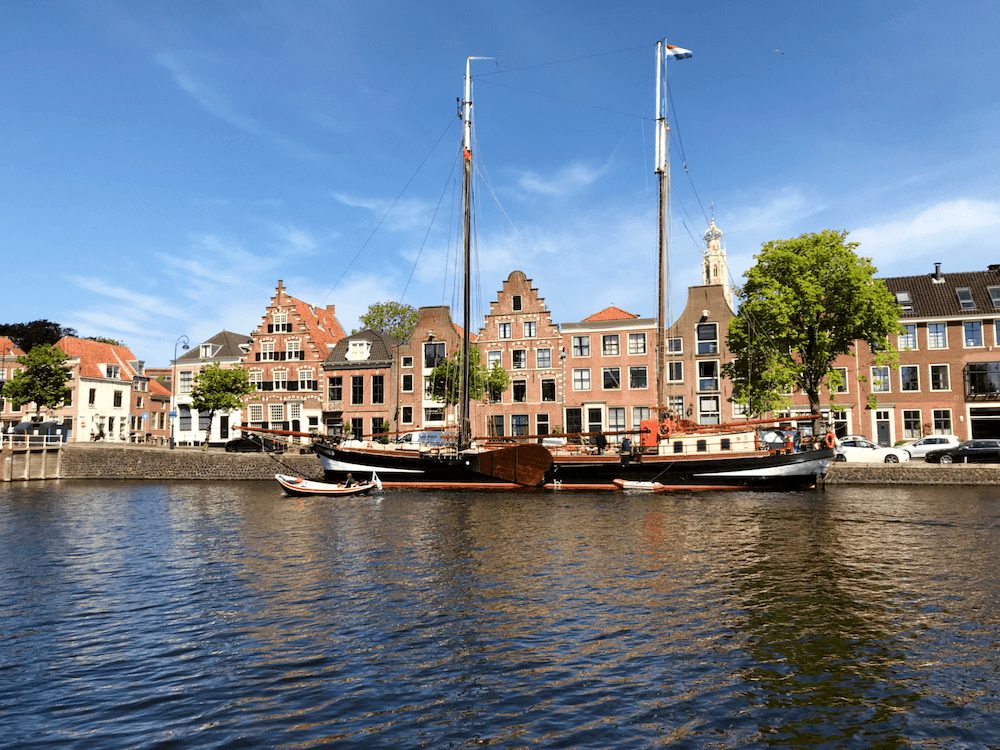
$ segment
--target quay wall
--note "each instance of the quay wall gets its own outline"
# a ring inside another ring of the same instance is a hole
[[[294,474],[314,479],[322,479],[323,473],[319,458],[312,452],[303,454],[290,452],[276,456],[260,453],[227,453],[220,449],[180,448],[174,449],[144,446],[109,446],[76,444],[65,446],[62,451],[61,479],[181,480],[229,481],[234,480],[273,480],[275,473]]]
[[[900,464],[874,464],[835,462],[828,469],[823,483],[827,485],[863,485],[867,484],[902,485],[1000,485],[1000,464],[953,464],[949,465],[931,464],[918,460]]]

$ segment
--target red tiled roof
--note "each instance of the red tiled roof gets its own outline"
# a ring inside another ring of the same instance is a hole
[[[14,343],[8,336],[0,336],[0,356],[11,356],[16,357],[25,356],[25,352],[14,344]]]
[[[127,347],[114,345],[90,340],[67,336],[56,342],[55,346],[69,357],[80,359],[79,377],[98,378],[106,378],[106,370],[101,366],[106,365],[119,365],[117,380],[130,382],[136,373],[130,362],[136,361],[136,357]]]
[[[331,345],[345,337],[346,333],[336,316],[334,306],[323,308],[317,307],[289,295],[287,300],[294,305],[301,319],[306,325],[312,339],[318,346]]]
[[[593,322],[632,319],[636,319],[640,316],[628,312],[614,306],[610,306],[582,320],[585,322]]]
[[[464,330],[461,326],[456,323],[452,323],[453,328],[460,338],[464,337]],[[478,341],[478,334],[473,331],[470,335],[470,342]]]
[[[151,396],[161,396],[168,397],[171,395],[169,390],[161,383],[158,380],[151,378],[148,384],[149,392]]]

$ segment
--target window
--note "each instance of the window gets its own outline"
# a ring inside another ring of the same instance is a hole
[[[260,360],[274,360],[274,349],[275,345],[273,340],[267,340],[261,342]]]
[[[934,434],[952,434],[952,428],[951,409],[935,409],[933,412],[933,428]]]
[[[650,418],[651,411],[649,407],[633,407],[632,414],[633,414],[632,425],[632,429],[639,429],[643,420],[649,420]]]
[[[667,380],[672,383],[676,383],[683,382],[684,378],[684,362],[672,361],[667,363],[668,367]]]
[[[491,369],[502,366],[502,351],[487,351],[487,368]]]
[[[503,415],[491,415],[488,425],[489,435],[496,437],[503,437],[505,434],[505,424]]]
[[[903,410],[902,414],[903,422],[903,438],[918,438],[922,436],[921,431],[921,414],[920,410]]]
[[[190,371],[181,371],[179,374],[179,393],[186,394],[190,393],[192,391],[193,383],[193,373]]]
[[[211,425],[211,413],[206,411],[205,412],[199,411],[198,414],[198,427],[199,431],[204,432],[209,430]]]
[[[121,407],[123,402],[123,394],[121,390],[115,390],[113,396],[113,406],[117,408]]]
[[[696,330],[697,336],[697,355],[718,354],[718,324],[714,323],[699,323]]]
[[[943,349],[948,347],[947,336],[947,324],[943,323],[928,323],[927,327],[928,345],[928,349]]]
[[[444,421],[444,409],[441,407],[426,407],[424,410],[424,422],[440,422]]]
[[[502,322],[498,324],[498,338],[503,339],[510,339],[512,336],[512,323],[508,322]]]
[[[848,369],[845,367],[837,367],[833,369],[839,373],[839,379],[840,381],[835,390],[836,393],[849,393],[848,380]]]
[[[628,336],[628,354],[631,355],[646,354],[646,333],[630,333]]]
[[[930,365],[930,391],[946,391],[950,390],[950,385],[949,366],[946,364],[940,364],[936,365]]]
[[[512,307],[513,311],[518,311],[522,310],[522,299],[520,295],[514,295],[512,298]]]
[[[719,361],[697,361],[698,373],[698,391],[719,391]]]
[[[913,311],[912,299],[908,291],[895,292],[896,301],[901,306],[901,311],[905,314],[914,312]]]
[[[964,335],[964,345],[966,348],[979,347],[983,347],[983,342],[982,321],[968,321],[963,323]]]
[[[446,358],[445,342],[437,342],[431,341],[424,343],[424,364],[426,368],[432,368],[436,366]]]
[[[302,414],[302,406],[301,402],[289,402],[287,405],[289,420],[301,420]]]
[[[667,350],[668,354],[683,354],[683,340],[679,337],[667,338]]]
[[[402,375],[401,382],[401,388],[403,392],[413,392],[413,373],[407,373]]]
[[[512,350],[512,369],[526,369],[526,350],[519,349],[517,350]]]
[[[351,404],[356,405],[364,404],[364,390],[363,386],[364,380],[363,376],[352,376],[351,381]]]
[[[512,384],[512,393],[514,402],[526,402],[526,380],[515,380]]]
[[[363,418],[351,418],[351,437],[356,440],[361,440],[363,436]]]
[[[524,436],[528,435],[528,431],[529,419],[528,415],[511,415],[511,436]]]
[[[272,372],[273,388],[275,390],[287,390],[287,370],[283,369],[276,369]]]
[[[549,415],[547,414],[540,413],[536,415],[536,430],[535,434],[540,435],[549,435]]]
[[[719,406],[720,400],[718,396],[702,396],[698,398],[699,410],[699,424],[706,425],[719,424],[721,420]]]
[[[184,404],[178,406],[179,420],[178,429],[181,431],[190,431],[192,428],[192,418],[190,405]]]
[[[554,379],[543,379],[541,382],[541,401],[546,402],[554,402],[556,399],[556,383]]]
[[[275,311],[272,316],[272,324],[270,332],[291,332],[291,327],[288,321],[288,316],[287,312],[281,312]]]
[[[356,362],[365,361],[369,359],[371,355],[372,342],[367,339],[357,339],[349,342],[349,347],[344,358],[351,362]],[[292,358],[290,353],[288,358]]]
[[[574,336],[572,339],[572,353],[574,357],[590,356],[590,341],[589,336]]]
[[[106,377],[110,379],[118,379],[120,372],[120,367],[117,365],[105,365]]]
[[[573,391],[589,391],[591,388],[591,374],[588,368],[573,369]]]
[[[915,365],[902,365],[900,368],[901,391],[919,391],[919,367]]]
[[[298,376],[298,384],[299,390],[311,391],[316,389],[316,385],[314,375],[314,368],[299,368],[297,372]]]
[[[536,350],[536,367],[542,369],[551,368],[552,364],[552,350],[548,348]]]
[[[626,411],[625,407],[609,407],[607,411],[607,426],[609,432],[623,432],[626,428]],[[612,435],[609,442],[620,443],[622,435]]]
[[[413,368],[413,356],[402,356],[401,359],[401,366],[404,368]]]
[[[332,401],[341,401],[343,397],[343,380],[342,376],[332,376],[329,378],[328,389],[328,398]]]
[[[413,406],[403,406],[401,410],[401,419],[404,424],[412,424],[413,420]]]
[[[371,375],[372,397],[372,404],[384,404],[384,375]]]
[[[251,387],[256,391],[260,391],[262,386],[263,378],[263,373],[259,370],[250,370],[248,373],[248,381]]]
[[[301,342],[298,340],[289,340],[285,342],[286,354],[286,359],[292,361],[304,359],[304,353],[301,348]]]
[[[644,389],[648,387],[647,368],[644,366],[633,366],[629,368],[629,389]]]
[[[873,393],[878,392],[890,392],[889,370],[889,366],[871,366],[871,390]]]
[[[568,408],[565,410],[566,428],[566,433],[572,435],[582,432],[582,408]]]
[[[284,405],[279,403],[268,404],[268,416],[270,424],[283,422],[284,412]]]
[[[619,334],[602,335],[602,354],[605,356],[615,356],[619,355]]]
[[[250,404],[248,407],[248,415],[250,423],[263,423],[264,419],[264,415],[263,404]]]
[[[981,396],[994,400],[1000,391],[1000,361],[990,362],[970,363],[965,366],[966,396]]]
[[[95,406],[96,400],[96,389],[90,388],[88,395],[88,405],[92,407]]]
[[[898,337],[898,348],[902,350],[906,349],[913,350],[917,348],[916,328],[916,324],[904,324],[902,327],[905,332]]]
[[[1000,346],[1000,320],[996,320],[994,323],[994,345]]]
[[[668,410],[671,415],[678,418],[685,415],[684,406],[684,396],[668,396]]]
[[[988,286],[987,290],[990,296],[992,304],[995,309],[1000,309],[1000,286]]]
[[[525,338],[536,337],[536,321],[523,321],[523,335]]]
[[[620,372],[620,368],[616,367],[605,367],[603,370],[603,389],[619,389],[621,383]]]
[[[967,287],[957,287],[956,292],[960,306],[963,311],[972,310],[976,310],[976,305],[971,292],[971,289]]]

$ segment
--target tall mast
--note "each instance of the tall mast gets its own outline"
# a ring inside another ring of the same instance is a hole
[[[465,75],[464,98],[461,105],[461,113],[463,124],[462,144],[463,148],[463,179],[462,188],[463,210],[463,326],[462,357],[462,377],[459,408],[458,445],[459,451],[468,448],[471,442],[470,407],[471,289],[471,213],[473,166],[472,161],[472,90],[471,61],[491,58],[468,56]]]

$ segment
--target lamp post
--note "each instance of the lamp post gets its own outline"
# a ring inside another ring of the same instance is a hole
[[[174,426],[177,415],[175,409],[175,396],[177,392],[176,365],[178,347],[183,341],[182,350],[184,351],[188,350],[190,345],[189,339],[186,335],[182,335],[175,341],[174,352],[171,369],[171,389],[170,410],[168,416],[170,420],[170,433],[169,446],[171,450],[175,448]]]

